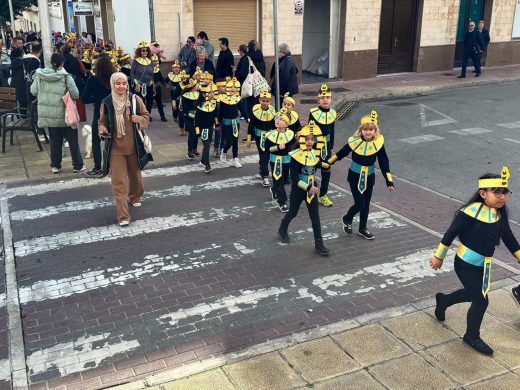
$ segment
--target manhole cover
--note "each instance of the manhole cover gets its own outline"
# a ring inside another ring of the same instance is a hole
[[[400,107],[411,106],[416,105],[416,103],[406,102],[393,102],[395,103],[390,103],[384,104],[387,106]]]
[[[336,109],[337,113],[337,118],[335,118],[339,121],[344,119],[348,117],[352,112],[355,108],[359,106],[359,102],[355,101],[345,101],[341,106]]]

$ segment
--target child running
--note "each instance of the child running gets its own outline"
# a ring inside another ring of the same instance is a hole
[[[296,216],[300,207],[301,203],[305,201],[311,222],[315,241],[315,251],[322,256],[328,256],[330,252],[324,245],[321,233],[321,228],[317,195],[319,191],[316,186],[315,177],[315,173],[318,168],[326,169],[330,168],[329,164],[321,161],[317,155],[322,146],[325,141],[320,129],[312,120],[307,126],[303,127],[299,133],[299,149],[295,150],[291,152],[290,171],[291,179],[290,208],[282,220],[278,231],[280,241],[287,243],[291,240],[288,234],[288,227],[290,223]],[[315,144],[318,150],[314,150]]]
[[[489,302],[488,295],[490,284],[492,258],[495,248],[502,239],[509,251],[520,261],[520,246],[513,234],[509,224],[506,204],[511,194],[508,188],[509,170],[504,166],[500,175],[487,174],[480,177],[478,183],[478,190],[471,198],[456,214],[430,262],[430,266],[435,270],[440,269],[448,250],[454,239],[458,237],[461,243],[457,250],[454,263],[455,271],[464,288],[448,294],[436,293],[436,303],[435,316],[440,321],[444,321],[446,309],[455,304],[463,302],[471,302],[467,315],[467,326],[463,341],[477,351],[488,356],[493,355],[493,349],[480,338],[480,327]]]
[[[372,111],[371,116],[366,116],[361,119],[361,125],[352,137],[349,138],[347,144],[328,160],[329,164],[334,164],[337,160],[341,160],[352,152],[352,161],[347,177],[354,200],[354,204],[342,218],[344,232],[350,237],[353,233],[352,224],[354,216],[359,212],[360,216],[358,235],[368,240],[376,238],[367,228],[367,223],[370,203],[375,182],[375,161],[377,159],[389,191],[394,191],[394,186],[392,176],[390,172],[389,161],[384,145],[384,138],[378,126],[377,111]]]

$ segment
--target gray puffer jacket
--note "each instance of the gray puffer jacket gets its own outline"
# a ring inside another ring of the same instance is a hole
[[[50,68],[38,69],[35,73],[35,77],[30,89],[31,94],[38,98],[38,127],[66,127],[65,118],[65,105],[61,97],[69,90],[72,99],[75,100],[79,98],[79,92],[72,76],[63,69],[56,71]]]

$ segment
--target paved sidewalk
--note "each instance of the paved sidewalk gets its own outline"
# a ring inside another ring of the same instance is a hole
[[[434,318],[432,299],[341,322],[322,328],[290,336],[274,343],[256,346],[242,353],[229,354],[203,363],[196,363],[153,375],[140,381],[116,387],[120,390],[151,388],[158,390],[229,390],[234,389],[277,390],[313,388],[318,390],[363,389],[517,389],[520,382],[520,356],[517,351],[520,340],[520,313],[509,293],[511,285],[490,292],[490,305],[482,325],[482,336],[496,351],[491,359],[475,352],[461,341],[465,328],[465,314],[469,305],[458,305],[447,310],[447,321],[443,325]]]
[[[335,105],[339,106],[346,101],[358,101],[413,96],[423,93],[428,93],[436,90],[511,81],[520,79],[520,65],[515,65],[491,68],[485,68],[480,78],[476,78],[470,75],[465,79],[457,79],[458,70],[440,72],[388,75],[365,80],[332,82],[328,85],[334,92]],[[39,153],[32,134],[22,133],[17,133],[15,137],[15,145],[10,146],[7,139],[6,153],[0,153],[0,183],[46,179],[54,176],[50,171],[49,145],[44,145],[45,151]],[[178,128],[171,120],[171,111],[169,107],[169,102],[165,102],[165,110],[169,123],[163,123],[159,121],[156,109],[151,113],[155,120],[151,123],[150,134],[154,147],[154,162],[150,167],[161,165],[166,163],[185,159],[187,137],[178,136]],[[302,118],[302,123],[306,121],[310,107],[316,105],[317,84],[307,84],[300,87],[300,93],[297,97],[298,106],[297,110]],[[68,155],[64,157],[62,178],[78,177],[83,175],[73,174],[71,161]],[[240,151],[242,155],[248,152],[244,144],[240,142]],[[85,138],[80,135],[80,147],[84,150]],[[88,159],[84,162],[90,170],[92,167],[92,159]],[[91,105],[87,105],[88,117],[92,118]],[[242,134],[245,134],[245,126],[242,126]]]

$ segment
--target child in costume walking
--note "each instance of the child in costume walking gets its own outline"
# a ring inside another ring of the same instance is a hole
[[[385,179],[389,191],[394,191],[394,186],[392,176],[390,172],[389,161],[384,145],[384,138],[379,129],[378,125],[377,112],[372,110],[371,116],[366,116],[361,119],[361,125],[353,136],[349,138],[347,143],[333,156],[327,161],[331,164],[346,157],[352,152],[352,161],[347,177],[354,200],[354,204],[342,218],[344,232],[349,236],[353,235],[352,222],[354,217],[359,211],[360,217],[358,235],[368,240],[376,238],[367,228],[367,223],[370,203],[375,182],[375,161],[378,160],[380,168]]]
[[[198,102],[195,117],[195,128],[197,136],[200,136],[203,144],[201,163],[204,167],[206,173],[210,173],[212,170],[210,163],[209,154],[214,128],[215,124],[218,124],[216,106],[216,101],[214,95],[216,92],[216,86],[211,81],[209,84],[200,87],[201,95]]]
[[[154,65],[154,86],[153,88],[154,100],[158,109],[160,116],[162,122],[168,122],[165,116],[164,111],[162,100],[162,90],[161,85],[166,86],[165,80],[160,70],[160,64],[159,57],[155,53],[152,57],[152,61]]]
[[[197,151],[198,140],[195,129],[195,117],[197,102],[199,98],[198,85],[194,79],[190,78],[190,79],[182,83],[183,91],[184,91],[181,98],[181,105],[184,118],[185,129],[188,133],[188,138],[187,143],[188,149],[187,156],[190,161],[201,155]]]
[[[272,199],[277,201],[280,210],[285,213],[289,211],[289,207],[286,205],[287,199],[285,188],[286,179],[289,174],[289,169],[291,160],[291,156],[289,153],[296,141],[294,132],[287,128],[291,121],[285,108],[283,108],[275,115],[275,123],[276,129],[269,132],[266,137],[265,148],[269,151],[270,155],[269,159],[272,175],[272,186],[270,189],[272,195]]]
[[[253,106],[251,119],[248,126],[247,145],[246,143],[247,149],[251,147],[253,136],[257,147],[259,158],[259,174],[261,178],[261,185],[265,187],[270,187],[269,178],[269,151],[266,147],[266,137],[269,132],[275,128],[275,108],[270,104],[271,100],[271,93],[266,89],[261,91],[259,98],[260,103]]]
[[[283,102],[282,106],[286,109],[288,117],[290,118],[290,122],[288,128],[295,132],[295,133],[299,131],[301,127],[298,114],[295,110],[296,103],[293,97],[289,96],[288,91],[283,98]]]
[[[175,60],[171,67],[172,71],[167,74],[167,80],[170,84],[170,93],[172,110],[172,114],[174,123],[179,124],[179,103],[181,92],[180,84],[182,80],[181,69],[179,61]]]
[[[471,198],[456,214],[449,228],[443,237],[436,252],[429,262],[434,270],[440,269],[448,250],[454,239],[458,237],[461,243],[457,250],[454,263],[455,272],[464,287],[450,294],[436,293],[436,303],[435,316],[440,321],[444,321],[446,309],[455,304],[463,302],[471,302],[467,315],[467,326],[463,341],[477,351],[488,356],[493,354],[493,349],[480,338],[480,327],[489,302],[488,295],[490,284],[492,258],[495,248],[502,239],[509,251],[520,261],[520,246],[513,234],[509,224],[506,204],[511,194],[508,188],[509,170],[504,166],[501,175],[487,174],[479,178],[478,185],[478,190]]]
[[[334,146],[334,137],[335,129],[336,111],[331,108],[332,102],[332,93],[326,84],[322,84],[318,96],[318,107],[312,108],[309,115],[309,121],[313,120],[320,128],[327,141],[321,151],[321,158],[323,162],[330,158],[332,150]],[[327,197],[328,188],[331,174],[329,170],[321,170],[321,181],[319,199],[318,199],[320,203],[327,207],[333,206],[333,202]]]
[[[221,152],[220,161],[227,161],[227,153],[230,148],[232,148],[233,161],[233,166],[237,168],[242,168],[238,156],[238,141],[240,126],[240,118],[239,111],[245,119],[249,122],[247,114],[240,97],[240,84],[237,79],[234,77],[226,83],[226,94],[220,98],[219,117],[219,123],[221,123],[222,131],[222,135],[225,139],[225,145]]]
[[[291,179],[290,208],[282,220],[278,230],[280,242],[288,243],[290,239],[288,232],[288,227],[290,223],[296,216],[302,202],[305,202],[311,220],[315,243],[315,251],[322,256],[328,256],[330,252],[324,245],[321,233],[321,228],[317,195],[319,191],[316,186],[315,177],[316,170],[320,168],[325,169],[330,169],[329,164],[321,161],[318,155],[320,149],[325,141],[320,129],[312,120],[308,125],[302,128],[299,133],[299,148],[291,152],[290,171]],[[314,150],[315,144],[318,150]]]
[[[220,158],[221,149],[223,149],[225,145],[225,141],[222,135],[222,127],[220,123],[215,127],[215,131],[214,136],[215,134],[214,145],[214,157]],[[217,92],[215,96],[217,104],[217,118],[219,117],[220,107],[220,102],[221,98],[225,96],[226,92],[226,83],[227,83],[226,79],[219,79],[216,83],[217,88]]]

